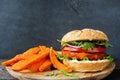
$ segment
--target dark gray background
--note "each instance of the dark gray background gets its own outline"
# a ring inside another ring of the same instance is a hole
[[[113,48],[108,50],[108,54],[109,52],[115,59],[119,59],[120,61],[120,31],[119,33],[120,27],[120,0],[0,0],[0,58],[11,58],[16,55],[16,54],[21,53],[28,49],[28,48],[40,45],[45,45],[49,47],[52,46],[57,50],[60,50],[60,43],[56,41],[58,40],[56,39],[61,39],[63,35],[69,31],[76,29],[91,28],[98,29],[104,31],[108,36],[110,40],[110,42],[113,46]]]

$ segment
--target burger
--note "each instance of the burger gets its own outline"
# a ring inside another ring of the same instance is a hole
[[[112,45],[108,43],[109,40],[106,34],[103,32],[102,31],[88,28],[84,28],[86,29],[78,30],[74,30],[67,33],[63,36],[60,42],[61,42],[62,49],[63,63],[67,66],[72,68],[74,70],[72,71],[87,72],[92,72],[101,71],[107,67],[113,60],[113,59],[106,51],[106,49],[112,47]]]

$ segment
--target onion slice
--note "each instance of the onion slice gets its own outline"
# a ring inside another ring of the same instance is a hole
[[[74,48],[82,48],[82,46],[78,46],[67,44],[67,46]]]

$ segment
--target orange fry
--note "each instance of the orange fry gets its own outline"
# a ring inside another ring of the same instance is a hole
[[[17,71],[25,69],[31,65],[39,61],[40,61],[49,56],[49,48],[47,48],[43,51],[45,52],[41,51],[40,50],[39,54],[33,55],[30,57],[24,60],[22,60],[18,62],[13,65],[12,64],[12,69],[15,70],[19,70]]]
[[[33,47],[35,48],[31,48],[24,52],[22,56],[23,59],[26,59],[32,56],[33,55],[35,55],[39,53],[40,49],[39,47]]]
[[[17,62],[21,59],[21,55],[23,54],[19,54],[17,55],[13,58],[9,60],[2,62],[2,65],[5,66],[10,66]]]
[[[49,58],[39,67],[39,71],[41,71],[41,72],[49,69],[52,64]]]
[[[44,63],[46,59],[44,59],[40,61],[35,63],[28,67],[28,69],[32,72],[38,72],[39,71],[39,67]]]
[[[50,59],[54,67],[58,69],[59,70],[65,70],[67,72],[72,72],[72,69],[68,67],[62,63],[57,59],[55,55],[58,53],[51,47],[50,50]]]
[[[2,65],[7,66],[8,66],[12,65],[21,60],[31,57],[31,56],[36,54],[40,51],[39,47],[33,47],[35,48],[31,48],[24,52],[23,54],[19,54],[17,55],[13,58],[9,60],[2,62]]]
[[[42,52],[43,51],[46,49],[46,46],[39,46],[39,48]]]

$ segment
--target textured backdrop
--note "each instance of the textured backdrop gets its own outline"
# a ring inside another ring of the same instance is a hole
[[[19,53],[21,53],[28,49],[28,48],[40,45],[45,45],[49,47],[52,46],[57,50],[60,50],[60,43],[56,41],[58,40],[56,39],[61,39],[63,35],[69,31],[76,29],[88,28],[92,28],[101,30],[105,32],[108,36],[110,40],[110,42],[113,46],[113,48],[107,51],[116,59],[120,59],[120,55],[119,57],[120,51],[120,4],[120,0],[0,0],[0,58],[10,58],[14,56]]]

